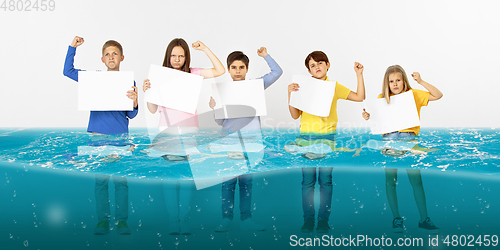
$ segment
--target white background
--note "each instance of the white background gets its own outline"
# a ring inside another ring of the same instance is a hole
[[[62,74],[67,48],[75,35],[84,37],[85,43],[77,49],[75,67],[90,70],[107,69],[100,59],[102,43],[111,38],[123,44],[125,57],[120,70],[134,71],[137,84],[141,88],[142,82],[147,76],[149,64],[162,64],[167,44],[174,38],[181,37],[189,43],[201,40],[217,55],[224,65],[228,54],[236,49],[246,53],[250,59],[248,79],[260,77],[269,71],[266,62],[255,53],[260,46],[265,46],[284,71],[282,77],[265,92],[268,106],[268,116],[262,118],[262,127],[297,127],[299,122],[290,118],[287,105],[287,88],[293,74],[309,75],[304,65],[304,58],[313,50],[323,50],[332,62],[329,77],[356,91],[356,78],[353,66],[356,60],[366,66],[364,71],[367,98],[375,98],[380,93],[384,71],[390,65],[399,64],[409,73],[419,71],[423,79],[439,88],[444,94],[443,98],[422,109],[422,127],[496,127],[500,125],[498,87],[500,31],[499,1],[375,1],[369,0],[347,1],[209,1],[205,0],[187,1],[80,1],[56,0],[55,11],[7,11],[0,9],[1,38],[0,43],[0,127],[87,127],[89,112],[77,111],[77,84]],[[367,126],[361,116],[362,104],[339,100],[338,110],[340,127]],[[203,52],[192,50],[191,67],[211,67],[210,62]],[[146,108],[141,105],[139,115],[129,123],[131,127],[147,127],[145,116]],[[198,113],[208,111],[210,87],[208,83],[202,90],[206,105],[199,105]],[[416,83],[411,80],[412,88],[424,89]],[[229,80],[228,73],[219,80]],[[143,104],[143,92],[138,103]]]

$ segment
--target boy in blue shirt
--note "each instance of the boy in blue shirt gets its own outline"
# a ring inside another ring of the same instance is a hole
[[[137,116],[138,110],[137,89],[134,82],[133,90],[126,92],[127,97],[133,100],[134,109],[131,111],[91,111],[87,131],[96,136],[101,135],[127,135],[129,120]],[[96,175],[96,184],[95,188],[97,215],[99,221],[94,231],[94,234],[105,234],[109,233],[110,210],[108,188],[109,176],[101,175]],[[126,177],[121,177],[113,176],[113,180],[115,185],[115,193],[117,229],[119,234],[130,234],[131,232],[126,222],[128,218],[128,187]],[[110,40],[103,45],[101,61],[106,65],[108,71],[119,71],[120,64],[124,59],[122,46],[116,41]],[[76,52],[76,48],[84,43],[84,39],[76,35],[68,49],[64,66],[63,74],[73,80],[78,81],[78,72],[82,70],[74,68],[74,59]]]
[[[240,229],[245,230],[251,230],[264,231],[266,227],[255,222],[251,218],[252,174],[247,174],[229,179],[225,178],[222,184],[222,211],[223,219],[216,228],[216,232],[224,232],[229,231],[232,227],[235,187],[239,179],[240,197],[240,206],[241,220]],[[222,126],[222,134],[228,134],[240,131],[255,131],[260,132],[261,126],[260,121],[260,117],[247,117],[227,119],[216,119],[217,123]],[[228,55],[227,62],[229,72],[233,81],[245,80],[246,74],[248,71],[249,60],[247,56],[240,51],[235,51]],[[264,84],[264,89],[266,89],[274,83],[281,76],[283,72],[281,68],[267,52],[264,46],[257,50],[257,54],[265,59],[272,71],[262,77]],[[215,100],[211,98],[209,105],[212,109],[215,107]]]

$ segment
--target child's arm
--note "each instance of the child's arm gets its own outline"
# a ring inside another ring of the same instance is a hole
[[[301,115],[302,111],[296,108],[289,105],[289,111],[293,119],[298,119]],[[299,85],[295,83],[293,83],[288,86],[288,103],[290,103],[290,100],[291,92],[298,91],[299,89]]]
[[[370,116],[371,115],[367,112],[365,111],[367,110],[363,109],[362,116],[365,120],[369,120]]]
[[[216,105],[216,103],[214,99],[212,98],[214,97],[210,97],[209,106],[209,107],[213,110]],[[215,119],[215,112],[214,114],[214,119],[217,124],[221,126],[223,125],[225,119]]]
[[[414,80],[425,88],[430,92],[429,101],[432,101],[439,100],[443,95],[437,88],[430,84],[422,80],[419,73],[417,72],[413,72],[412,76]]]
[[[196,42],[192,44],[192,46],[195,50],[201,50],[207,54],[213,65],[215,67],[211,69],[202,69],[200,75],[204,77],[205,78],[212,78],[217,77],[225,73],[225,69],[221,62],[206,45],[199,41]]]
[[[265,59],[269,66],[271,70],[271,72],[267,74],[262,77],[264,84],[264,89],[266,89],[279,79],[280,76],[282,75],[283,71],[281,68],[271,56],[267,53],[267,49],[265,47],[261,47],[261,48],[257,50],[257,54]]]
[[[214,109],[214,108],[216,105],[216,103],[212,96],[211,95],[209,103],[209,107],[212,109]]]
[[[364,69],[363,65],[357,62],[355,62],[354,70],[355,70],[357,78],[357,91],[355,92],[350,92],[347,98],[347,100],[359,102],[363,101],[365,98],[365,91],[363,73],[363,69]]]
[[[138,113],[138,96],[137,89],[135,81],[134,82],[134,86],[131,87],[135,90],[131,90],[127,92],[127,97],[133,100],[134,109],[131,111],[127,111],[127,116],[129,119],[133,119]]]
[[[138,107],[138,98],[137,87],[135,85],[135,80],[134,82],[134,86],[132,86],[132,89],[134,90],[127,91],[127,96],[128,98],[133,100],[133,105],[134,109],[137,109]],[[134,117],[129,117],[132,118]],[[135,118],[135,115],[134,116]]]
[[[76,52],[76,48],[84,43],[84,39],[80,37],[76,36],[75,37],[72,42],[68,48],[68,50],[64,64],[63,75],[68,77],[74,80],[74,81],[78,81],[78,71],[82,71],[79,69],[75,69],[74,66],[74,59]]]
[[[148,102],[147,101],[147,106],[149,111],[153,114],[156,113],[157,109],[158,109],[158,105]],[[145,92],[151,87],[149,79],[145,79],[143,85],[143,92]]]

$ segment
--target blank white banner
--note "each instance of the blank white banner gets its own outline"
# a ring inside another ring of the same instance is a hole
[[[365,101],[365,106],[366,112],[370,113],[369,125],[373,134],[382,134],[411,128],[416,126],[420,126],[420,122],[413,94],[412,90],[390,97],[390,104],[383,98]]]
[[[78,110],[83,111],[129,111],[133,110],[133,100],[127,97],[127,91],[133,90],[132,86],[134,86],[134,73],[125,71],[78,71]]]
[[[299,91],[291,93],[290,101],[290,105],[304,112],[321,117],[328,117],[330,113],[331,106],[333,99],[335,91],[336,81],[327,81],[319,80],[309,76],[297,75],[293,75],[292,82],[299,84]]]
[[[213,84],[212,92],[217,105],[216,108],[215,119],[222,119],[248,117],[263,116],[267,115],[266,105],[263,81],[262,79],[257,79],[255,80],[249,80],[226,82]],[[223,109],[217,109],[217,107],[221,107]]]
[[[155,104],[193,114],[196,112],[203,81],[203,77],[201,76],[169,68],[155,65],[151,65],[148,76],[152,87],[146,91],[145,96],[146,101]]]

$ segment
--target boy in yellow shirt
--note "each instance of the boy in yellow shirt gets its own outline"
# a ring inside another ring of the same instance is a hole
[[[338,121],[337,114],[337,100],[341,99],[359,102],[365,100],[365,94],[363,74],[363,65],[355,61],[354,69],[357,77],[357,92],[352,91],[335,81],[331,81],[335,86],[335,92],[331,107],[329,117],[321,117],[310,114],[289,105],[289,110],[293,119],[297,119],[301,116],[300,135],[297,141],[300,144],[305,141],[309,144],[315,140],[320,140],[323,142],[326,140],[334,141]],[[319,167],[318,181],[320,186],[320,204],[318,214],[318,224],[316,229],[318,233],[327,233],[330,228],[328,222],[331,211],[332,187],[332,167]],[[314,195],[314,191],[316,180],[316,167],[302,168],[303,177],[302,186],[302,203],[304,214],[304,224],[300,230],[305,233],[313,232],[315,223]],[[330,64],[327,55],[321,51],[314,51],[307,56],[305,60],[305,65],[312,77],[321,80],[329,81],[327,74]],[[290,103],[290,96],[292,92],[299,91],[300,86],[296,83],[293,83],[288,86],[288,100]],[[311,160],[323,158],[324,154],[307,153],[302,156]]]

